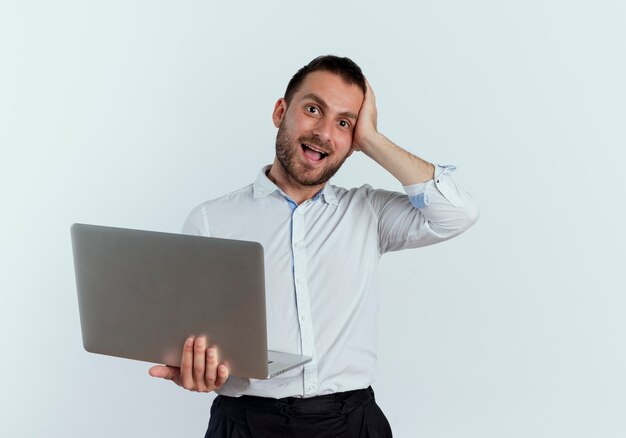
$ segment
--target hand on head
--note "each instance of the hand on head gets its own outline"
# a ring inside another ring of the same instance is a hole
[[[216,390],[225,383],[229,375],[229,368],[223,363],[219,363],[218,358],[218,353],[216,348],[207,346],[206,338],[202,337],[190,337],[185,342],[180,367],[157,365],[150,368],[148,373],[153,377],[167,379],[188,390],[200,392],[210,392]]]
[[[352,149],[356,151],[360,151],[378,135],[377,126],[377,111],[375,95],[371,86],[367,80],[366,81],[367,89],[364,98],[358,117],[358,120],[354,130],[353,138]]]

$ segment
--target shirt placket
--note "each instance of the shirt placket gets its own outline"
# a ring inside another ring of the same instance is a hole
[[[294,280],[298,320],[300,329],[300,337],[302,353],[304,355],[312,357],[312,361],[308,363],[304,366],[303,392],[306,395],[314,394],[317,390],[317,363],[315,353],[315,343],[308,282],[308,263],[305,240],[306,234],[306,229],[305,210],[311,201],[305,201],[293,211],[292,218],[292,246],[294,274]]]

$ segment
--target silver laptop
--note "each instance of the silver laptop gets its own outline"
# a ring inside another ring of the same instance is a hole
[[[244,241],[79,224],[71,226],[71,234],[82,335],[84,348],[90,352],[176,366],[180,366],[183,343],[188,336],[206,336],[209,344],[217,347],[222,361],[228,363],[231,375],[260,379],[270,378],[311,361],[310,357],[267,350],[266,310],[263,249],[260,243]]]

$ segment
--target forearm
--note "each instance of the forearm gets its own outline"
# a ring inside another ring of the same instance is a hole
[[[434,179],[434,165],[414,155],[398,146],[380,133],[376,133],[360,143],[360,150],[379,164],[389,172],[405,186],[415,184],[421,183]]]

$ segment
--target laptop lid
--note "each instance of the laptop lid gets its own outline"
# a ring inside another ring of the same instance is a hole
[[[266,323],[263,248],[258,242],[252,242],[81,224],[73,224],[71,231],[79,309],[84,348],[90,352],[176,366],[180,365],[183,342],[189,335],[206,336],[209,344],[217,346],[222,361],[228,363],[232,375],[262,379],[269,378]],[[300,364],[311,359],[301,357]]]

